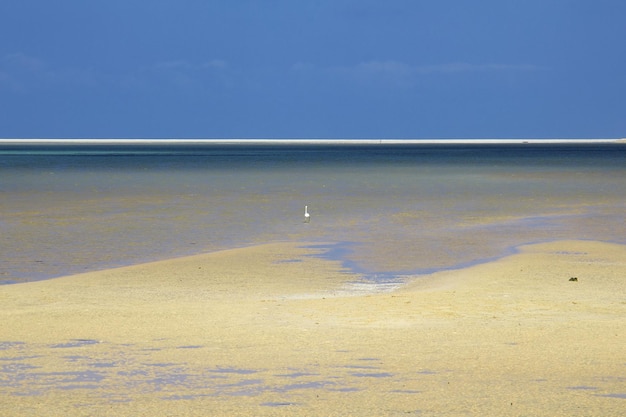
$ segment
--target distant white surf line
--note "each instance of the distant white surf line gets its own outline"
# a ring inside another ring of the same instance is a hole
[[[253,145],[438,145],[453,144],[457,145],[486,144],[583,144],[606,143],[626,143],[626,139],[120,139],[44,139],[30,139],[0,139],[0,145],[115,145]]]

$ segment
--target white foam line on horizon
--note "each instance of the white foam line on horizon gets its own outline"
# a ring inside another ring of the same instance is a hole
[[[144,145],[203,145],[246,145],[250,144],[263,145],[296,145],[300,144],[315,145],[374,145],[379,144],[383,145],[406,144],[418,145],[455,144],[548,144],[619,143],[626,143],[626,138],[618,139],[36,139],[31,138],[27,139],[0,139],[0,144],[58,145]]]

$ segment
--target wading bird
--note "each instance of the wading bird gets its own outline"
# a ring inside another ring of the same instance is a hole
[[[306,223],[310,222],[310,215],[308,211],[308,206],[305,205],[304,218],[304,222]]]

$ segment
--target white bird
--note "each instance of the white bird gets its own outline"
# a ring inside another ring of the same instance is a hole
[[[308,211],[308,206],[305,205],[304,218],[304,222],[306,223],[310,222],[310,215]]]

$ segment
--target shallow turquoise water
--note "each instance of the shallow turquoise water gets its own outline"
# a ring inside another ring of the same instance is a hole
[[[373,276],[400,273],[421,273],[457,267],[501,256],[520,244],[559,239],[587,239],[626,242],[626,146],[614,144],[497,145],[337,146],[69,146],[0,146],[0,281],[5,283],[42,279],[79,272],[272,241],[321,242],[343,242],[346,249],[338,255],[350,268]],[[303,223],[304,204],[309,206],[312,222]]]

